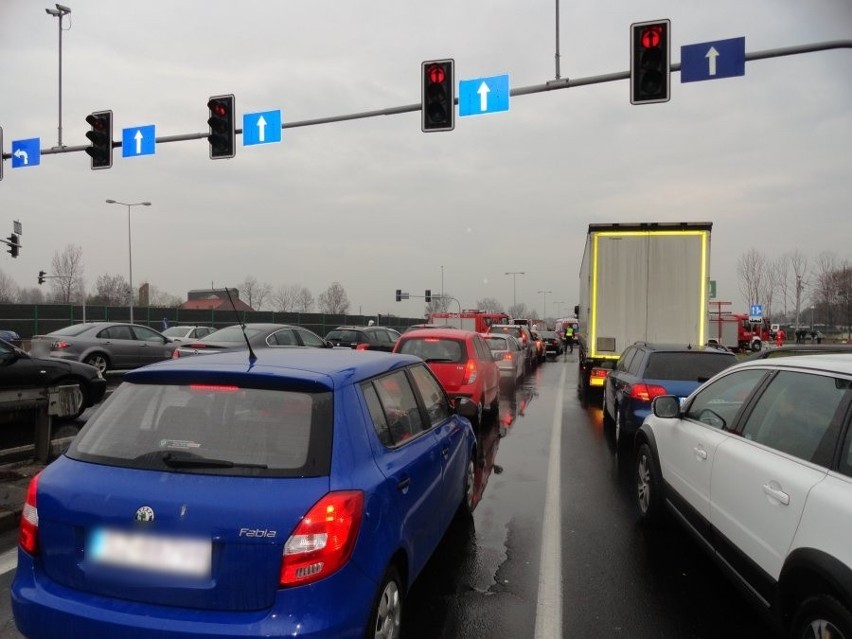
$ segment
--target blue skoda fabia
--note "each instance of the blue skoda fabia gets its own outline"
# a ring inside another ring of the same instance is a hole
[[[453,407],[436,379],[420,358],[369,351],[290,349],[282,352],[263,351],[255,361],[245,352],[169,361],[133,371],[84,427],[66,454],[31,481],[22,518],[18,566],[12,589],[12,605],[18,629],[27,637],[146,637],[399,637],[403,597],[455,517],[473,510],[476,440],[467,416],[475,415],[477,407],[464,399]]]

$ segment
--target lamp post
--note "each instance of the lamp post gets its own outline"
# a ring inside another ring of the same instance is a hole
[[[58,128],[58,148],[63,148],[62,137],[62,30],[63,17],[71,13],[71,9],[65,5],[56,4],[56,9],[45,8],[45,11],[50,15],[58,18],[59,36],[59,72],[58,111],[59,115]]]
[[[129,290],[130,288],[129,311],[130,323],[132,324],[134,320],[133,315],[134,291],[133,287],[132,266],[132,246],[131,223],[131,209],[135,206],[150,206],[151,202],[126,203],[107,198],[106,203],[111,204],[116,204],[127,207],[128,221],[128,249],[129,271]]]
[[[539,290],[538,293],[544,295],[543,300],[544,298],[544,304],[543,311],[544,309],[543,317],[542,319],[546,322],[546,295],[552,293],[552,291],[548,290]]]
[[[511,275],[513,278],[513,307],[516,307],[517,303],[516,302],[516,275],[525,275],[525,272],[505,272],[505,275]]]

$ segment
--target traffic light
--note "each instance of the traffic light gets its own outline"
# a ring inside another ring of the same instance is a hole
[[[212,96],[208,101],[209,117],[208,121],[209,129],[209,153],[211,159],[234,158],[236,149],[235,140],[236,133],[235,114],[235,96],[231,95]]]
[[[91,113],[86,117],[86,121],[92,129],[85,134],[92,144],[84,150],[91,158],[91,170],[111,168],[112,164],[112,153],[113,115],[112,110]]]
[[[12,233],[8,238],[8,242],[9,246],[8,251],[12,258],[18,258],[20,246],[19,241],[19,235]]]
[[[432,300],[431,290],[427,289],[425,291],[425,302],[429,304]]]
[[[396,292],[395,297],[397,302],[400,302],[402,299],[402,293],[401,289],[396,289]]]
[[[421,66],[422,90],[421,117],[421,128],[422,132],[449,131],[454,130],[455,100],[454,73],[454,59],[449,59],[423,62]]]
[[[631,65],[630,70],[631,104],[666,102],[670,100],[670,19],[649,22],[631,24]]]
[[[46,272],[42,270],[40,270],[38,276],[38,285],[42,285],[45,281]]]

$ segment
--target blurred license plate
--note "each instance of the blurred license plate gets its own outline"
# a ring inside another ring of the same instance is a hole
[[[92,561],[101,564],[198,577],[208,577],[211,570],[212,543],[209,539],[186,538],[102,529],[94,530],[89,540],[87,557]]]

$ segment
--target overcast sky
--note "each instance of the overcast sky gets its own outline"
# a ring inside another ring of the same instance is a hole
[[[424,301],[394,302],[394,290],[447,292],[468,308],[485,296],[511,306],[515,279],[517,301],[553,316],[577,304],[579,267],[588,223],[659,221],[712,221],[711,278],[718,281],[718,297],[744,309],[736,278],[736,260],[753,247],[772,258],[797,249],[812,259],[825,250],[849,260],[852,249],[852,49],[746,62],[745,77],[681,84],[679,73],[672,73],[672,100],[664,104],[631,106],[627,80],[514,97],[507,113],[458,119],[453,133],[422,133],[419,112],[283,130],[283,143],[239,148],[235,159],[211,161],[206,139],[159,144],[154,155],[124,159],[117,148],[111,170],[93,171],[83,151],[42,156],[40,167],[15,168],[5,159],[0,187],[0,236],[7,237],[14,219],[23,222],[22,253],[14,261],[4,251],[0,268],[21,286],[31,287],[56,252],[71,244],[81,246],[88,286],[104,273],[128,275],[127,209],[103,201],[153,202],[132,212],[133,278],[185,299],[187,290],[238,284],[250,275],[273,286],[303,284],[317,296],[336,280],[347,292],[354,312],[420,316]],[[175,1],[66,0],[73,12],[63,19],[63,144],[86,145],[87,113],[112,108],[118,141],[124,128],[155,124],[157,137],[206,132],[208,96],[233,92],[241,114],[280,109],[285,123],[420,103],[420,62],[445,57],[455,58],[457,80],[509,74],[512,89],[555,79],[555,0],[397,0]],[[672,62],[679,62],[681,45],[745,36],[747,52],[852,38],[852,3],[848,0],[719,0],[713,2],[592,0],[560,3],[561,76],[576,79],[628,71],[630,23],[661,18],[672,19]],[[40,137],[43,151],[58,144],[58,20],[44,12],[51,2],[0,0],[0,121],[7,155],[14,140]]]

